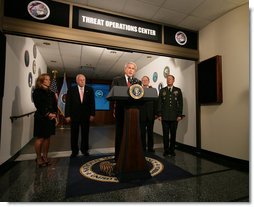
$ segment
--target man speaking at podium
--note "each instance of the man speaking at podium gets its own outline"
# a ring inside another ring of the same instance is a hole
[[[115,144],[115,161],[117,161],[119,155],[121,144],[123,132],[124,122],[124,101],[116,101],[114,105],[114,110],[113,114],[116,119]],[[120,77],[113,79],[111,87],[112,86],[127,86],[129,87],[134,84],[138,84],[140,85],[142,84],[141,81],[135,78],[134,77],[135,74],[137,70],[137,65],[133,62],[129,62],[125,64],[124,69],[124,75]]]

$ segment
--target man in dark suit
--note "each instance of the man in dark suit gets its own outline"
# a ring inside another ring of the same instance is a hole
[[[79,128],[81,128],[81,143],[80,150],[84,156],[89,156],[88,150],[89,148],[89,134],[90,122],[93,121],[95,114],[95,103],[94,92],[92,88],[86,85],[86,77],[82,74],[78,74],[76,77],[76,81],[77,85],[68,90],[67,95],[65,110],[65,116],[67,122],[71,122],[71,148],[72,152],[71,157],[76,157],[79,152],[78,140],[79,132]]]
[[[149,152],[155,152],[154,149],[153,130],[154,125],[154,121],[156,117],[157,109],[156,101],[146,101],[140,108],[140,119],[141,137],[143,150],[146,151],[146,150]],[[153,87],[149,86],[150,80],[148,76],[143,76],[142,79],[141,78],[143,88],[151,88]],[[146,140],[146,133],[147,135],[147,143]]]
[[[115,139],[115,161],[117,161],[119,155],[122,137],[123,133],[124,119],[124,110],[126,102],[124,101],[116,101],[114,105],[114,115],[116,119]],[[139,79],[134,78],[134,76],[137,70],[137,66],[134,62],[130,62],[124,65],[124,72],[125,74],[123,76],[113,79],[112,83],[112,87],[115,86],[129,86],[136,83],[141,85],[141,81],[137,80]]]
[[[182,113],[183,109],[183,101],[182,92],[180,88],[173,86],[174,80],[175,82],[175,77],[172,75],[168,75],[167,78],[167,86],[161,89],[160,90],[159,94],[158,107],[158,114],[159,118],[158,119],[162,121],[163,136],[164,150],[164,156],[171,155],[171,156],[175,156],[175,150],[176,134],[178,123],[182,118],[183,117]],[[169,131],[170,133],[170,147],[169,144]]]

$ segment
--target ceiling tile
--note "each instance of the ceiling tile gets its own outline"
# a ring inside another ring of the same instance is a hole
[[[164,4],[163,3],[163,8],[169,9],[172,10],[183,13],[188,14],[205,0],[174,0],[166,0]]]
[[[123,11],[126,15],[131,15],[137,17],[139,17],[143,19],[151,19],[156,13],[159,8],[160,7],[149,4],[136,0],[128,0],[128,3],[126,3],[124,8]]]
[[[78,56],[78,58],[80,58],[81,50],[81,45],[68,43],[59,43],[59,48],[61,52],[62,55],[69,56]]]
[[[126,0],[88,0],[88,6],[94,7],[107,10],[110,11],[121,12],[123,10]]]
[[[141,2],[153,5],[158,6],[162,6],[165,0],[138,0]]]
[[[224,14],[225,14],[226,11],[230,11],[231,9],[235,8],[235,4],[228,2],[230,1],[214,0],[207,0],[194,10],[191,14],[193,16],[206,19],[212,21]]]
[[[208,20],[203,19],[192,16],[189,16],[183,20],[178,24],[176,25],[182,28],[186,28],[194,31],[197,31],[206,26],[209,22]]]
[[[186,15],[182,13],[178,13],[174,11],[168,9],[162,8],[156,13],[156,14],[153,18],[153,20],[159,22],[170,25],[178,25],[180,21],[181,22],[186,16]]]
[[[82,46],[82,51],[81,66],[83,66],[96,67],[97,63],[99,60],[102,54],[105,49],[104,48],[88,46]]]

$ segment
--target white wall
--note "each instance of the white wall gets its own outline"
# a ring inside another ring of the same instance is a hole
[[[174,58],[164,57],[160,57],[155,60],[145,67],[137,71],[136,77],[140,79],[146,74],[150,79],[150,85],[157,89],[159,95],[159,91],[158,86],[161,82],[164,88],[167,85],[166,80],[163,74],[164,69],[167,65],[170,70],[170,74],[175,75],[175,81],[174,85],[181,88],[183,95],[183,100],[184,104],[183,109],[183,113],[187,116],[179,123],[177,133],[177,142],[196,147],[196,108],[195,77],[195,62],[193,61],[186,60]],[[162,127],[160,121],[156,120],[154,127],[154,132],[162,135]],[[153,76],[154,72],[157,72],[158,78],[156,82],[153,81]]]
[[[35,84],[35,79],[38,77],[39,67],[42,74],[47,71],[47,67],[45,62],[37,49],[37,55],[35,59],[33,56],[33,47],[34,43],[31,38],[27,38],[9,35],[7,35],[6,52],[6,60],[5,81],[3,102],[2,111],[1,141],[0,150],[0,164],[4,163],[23,147],[24,145],[28,143],[33,136],[33,115],[24,117],[14,121],[12,124],[10,116],[16,116],[24,114],[35,111],[35,108],[31,98],[31,93],[32,87],[29,87],[28,82],[28,75],[31,71],[33,80],[32,85],[33,87]],[[28,68],[25,64],[24,58],[24,54],[26,50],[29,52],[29,63]],[[33,75],[32,67],[34,59],[36,62],[36,71]]]
[[[249,114],[250,110],[249,101],[249,31],[249,9],[247,4],[228,13],[215,21],[203,29],[199,33],[199,43],[200,61],[204,60],[213,56],[218,55],[222,55],[222,72],[223,102],[221,105],[205,106],[201,106],[201,145],[203,149],[228,156],[245,160],[249,160]]]

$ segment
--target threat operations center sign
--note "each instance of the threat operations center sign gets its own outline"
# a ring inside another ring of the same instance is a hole
[[[76,7],[74,7],[73,14],[74,15],[73,22],[73,27],[81,29],[87,29],[95,31],[113,34],[135,38],[161,43],[161,36],[162,26],[155,24],[132,19],[108,14],[100,12],[96,12],[94,11]]]

